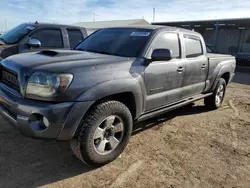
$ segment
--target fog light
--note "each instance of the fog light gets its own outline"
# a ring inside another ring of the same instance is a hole
[[[32,129],[36,131],[42,131],[48,128],[50,124],[49,120],[44,116],[40,114],[35,113],[31,115],[29,119],[29,124]]]
[[[44,126],[48,128],[49,127],[49,123],[48,119],[44,116],[43,117],[43,122]]]

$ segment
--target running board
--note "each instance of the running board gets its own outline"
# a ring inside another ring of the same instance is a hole
[[[144,114],[138,118],[136,122],[140,122],[154,117],[165,113],[176,109],[189,104],[191,103],[207,97],[212,95],[214,93],[209,93],[205,94],[201,94],[193,97],[191,97],[179,103],[168,106],[165,107],[155,111],[149,112],[145,114]]]

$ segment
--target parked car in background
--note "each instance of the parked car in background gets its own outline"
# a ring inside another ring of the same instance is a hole
[[[204,98],[205,105],[210,109],[216,109],[220,107],[223,101],[227,86],[233,78],[236,64],[234,56],[208,53],[201,34],[188,30],[161,26],[125,27],[101,29],[89,36],[73,50],[48,50],[12,56],[1,61],[0,72],[1,76],[0,85],[0,114],[16,125],[21,132],[30,137],[64,140],[70,140],[72,150],[79,159],[91,166],[99,166],[109,163],[118,157],[126,147],[133,129],[133,123],[145,120]]]
[[[0,36],[0,59],[3,59],[12,55],[27,52],[39,50],[43,50],[52,48],[55,49],[64,49],[62,48],[68,49],[73,48],[87,36],[87,32],[85,28],[78,27],[74,26],[63,25],[51,24],[29,23],[25,23],[16,27],[5,33]]]
[[[240,52],[236,54],[236,57],[237,65],[248,66],[250,66],[250,53],[248,52]]]

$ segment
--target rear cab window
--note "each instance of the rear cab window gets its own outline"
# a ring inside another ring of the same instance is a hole
[[[75,48],[84,38],[84,37],[80,29],[68,28],[67,31],[69,39],[70,47],[71,48]]]
[[[186,54],[186,58],[195,58],[200,56],[204,54],[203,49],[202,43],[200,38],[198,36],[188,35],[185,34],[184,37],[184,43]]]

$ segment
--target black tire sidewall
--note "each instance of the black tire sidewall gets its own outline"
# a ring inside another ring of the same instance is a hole
[[[94,116],[91,123],[92,124],[89,129],[85,130],[83,134],[87,136],[81,138],[80,144],[80,148],[82,157],[84,161],[93,166],[97,166],[105,164],[110,162],[117,158],[122,152],[125,148],[128,142],[132,132],[132,125],[133,123],[131,114],[127,107],[123,104],[119,102],[115,101],[113,101],[108,104],[106,103],[101,103],[98,109],[104,109],[102,110],[97,110],[93,112]],[[115,115],[121,118],[124,124],[124,133],[123,137],[121,141],[114,151],[106,155],[102,155],[96,152],[93,142],[93,138],[95,131],[97,128],[103,121],[106,117],[110,116],[111,115]]]

